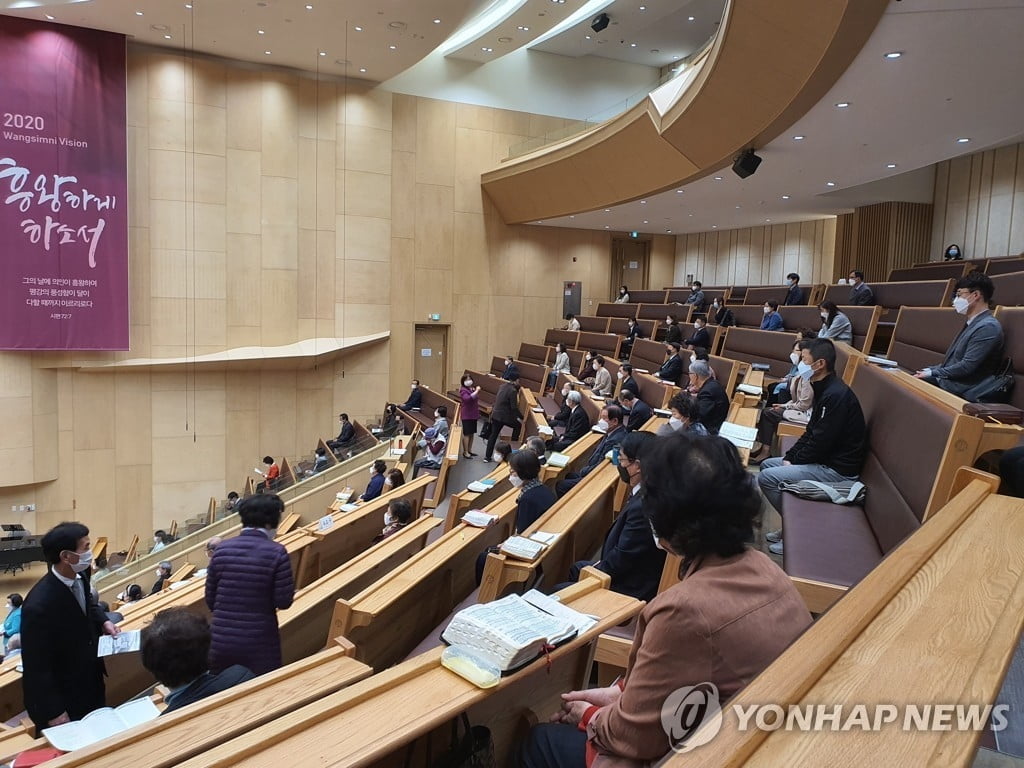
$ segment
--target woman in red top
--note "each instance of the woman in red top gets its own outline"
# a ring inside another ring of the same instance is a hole
[[[263,464],[268,468],[262,474],[265,480],[257,485],[257,492],[262,492],[265,490],[272,490],[276,487],[278,479],[280,475],[280,469],[273,458],[266,455],[263,459]]]

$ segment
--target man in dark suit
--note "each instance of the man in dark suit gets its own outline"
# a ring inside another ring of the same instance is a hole
[[[667,359],[656,373],[657,377],[662,380],[677,384],[683,373],[683,364],[679,354],[681,346],[678,342],[671,342],[666,345]]]
[[[717,434],[721,426],[727,418],[729,410],[729,398],[722,385],[716,380],[711,377],[711,368],[705,360],[698,360],[690,364],[689,369],[694,378],[698,391],[696,402],[699,417],[698,419],[711,434]]]
[[[875,306],[875,298],[872,290],[864,281],[864,276],[862,271],[858,270],[854,270],[849,273],[848,279],[851,289],[848,300],[849,304],[855,306]]]
[[[958,280],[953,305],[957,312],[966,316],[966,323],[950,345],[941,365],[920,370],[914,375],[968,400],[973,400],[972,390],[996,373],[1003,361],[1004,351],[1003,333],[1000,323],[989,310],[994,288],[991,279],[979,271],[974,271]]]
[[[800,276],[796,273],[788,273],[787,280],[789,286],[785,300],[783,303],[786,306],[804,305],[803,290],[799,287]]]
[[[515,441],[522,418],[518,401],[520,385],[518,373],[514,378],[501,385],[496,395],[491,414],[491,430],[486,445],[485,454],[483,459],[484,463],[491,462],[495,444],[499,441],[502,429],[507,426],[513,428],[512,439]]]
[[[590,418],[581,405],[582,397],[581,393],[577,391],[570,391],[566,397],[566,403],[571,407],[566,428],[561,438],[553,439],[550,444],[551,449],[557,451],[563,450],[581,437],[589,432],[591,428]]]
[[[704,318],[699,317],[694,320],[694,334],[683,342],[691,349],[702,348],[711,351],[711,346],[710,336],[706,328],[706,323]]]
[[[653,411],[644,401],[640,399],[631,390],[623,388],[620,392],[619,399],[623,410],[626,416],[626,428],[627,432],[632,432],[640,429],[653,415]]]
[[[338,435],[335,439],[326,441],[328,448],[335,452],[346,447],[351,443],[355,436],[354,426],[350,421],[347,413],[341,413],[339,416],[340,430]],[[421,396],[417,388],[416,393]]]
[[[571,582],[578,581],[582,567],[593,566],[611,576],[611,590],[648,602],[656,595],[665,561],[665,551],[656,546],[639,491],[643,456],[655,438],[651,432],[632,432],[623,438],[619,446],[618,469],[620,477],[629,487],[629,498],[607,535],[601,550],[601,559],[595,562],[578,561],[570,569]]]
[[[601,411],[599,420],[594,428],[600,432],[604,432],[605,436],[593,451],[586,466],[581,469],[579,473],[572,472],[556,484],[556,496],[560,498],[603,462],[607,453],[617,447],[626,434],[626,430],[623,424],[623,411],[618,405],[606,405]]]
[[[419,388],[420,384],[419,380],[413,379],[411,385],[411,392],[409,397],[406,402],[397,407],[403,411],[420,410],[422,403],[422,393]]]
[[[25,598],[22,610],[23,677],[22,682],[26,709],[37,730],[80,719],[93,710],[105,706],[104,667],[97,655],[98,639],[101,634],[116,636],[120,632],[103,612],[93,598],[89,582],[89,572],[92,561],[88,528],[79,522],[59,524],[45,535],[41,542],[44,557],[50,568]]]
[[[154,595],[160,593],[163,589],[165,584],[172,574],[172,564],[168,561],[161,561],[158,566],[157,575],[158,577],[151,590],[150,595]]]
[[[520,374],[518,368],[513,359],[512,356],[506,356],[504,361],[505,365],[501,378],[507,381],[513,380],[513,377],[518,378]]]
[[[633,375],[633,367],[630,363],[625,363],[620,366],[618,374],[621,382],[619,389],[620,392],[627,389],[636,394],[640,393],[639,387]]]

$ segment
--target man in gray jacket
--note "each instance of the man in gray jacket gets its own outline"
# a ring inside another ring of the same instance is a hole
[[[1002,328],[989,309],[993,293],[992,279],[979,271],[973,271],[957,282],[953,305],[957,312],[966,316],[966,323],[950,345],[941,365],[923,369],[914,374],[918,378],[923,379],[953,394],[970,399],[970,390],[997,372],[1004,358],[1004,345]]]

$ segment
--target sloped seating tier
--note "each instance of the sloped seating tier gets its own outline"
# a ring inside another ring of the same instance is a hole
[[[521,385],[539,394],[543,392],[549,371],[548,367],[544,365],[539,365],[516,359],[515,363],[519,371]],[[504,358],[495,356],[492,360],[490,373],[500,378],[504,370]]]
[[[431,427],[434,423],[434,410],[441,405],[447,407],[449,423],[455,415],[459,401],[422,385],[419,389],[422,394],[422,404],[419,411],[401,411],[405,418],[426,428]]]
[[[954,280],[948,279],[906,282],[870,283],[878,306],[883,307],[883,311],[879,319],[879,323],[894,323],[900,307],[904,306],[919,307],[934,307],[947,306],[951,304]],[[850,288],[848,285],[837,285],[826,288],[824,300],[831,300],[840,306],[848,301]]]
[[[675,393],[679,391],[678,387],[660,380],[652,374],[647,374],[634,371],[634,378],[639,388],[639,392],[635,393],[642,401],[653,408],[666,408],[669,401]]]
[[[960,315],[951,307],[902,307],[899,312],[893,335],[888,348],[887,357],[891,360],[897,361],[904,370],[915,371],[941,363],[951,342],[964,326],[964,317]]]
[[[634,342],[629,361],[633,368],[646,370],[653,375],[659,370],[666,358],[666,348],[664,343],[646,339],[641,339]]]
[[[537,365],[548,365],[553,363],[554,358],[549,355],[550,348],[542,345],[533,344],[522,342],[516,359],[524,362],[528,362]]]
[[[881,728],[840,734],[826,729],[739,729],[735,709],[772,702],[786,710],[792,706],[804,711],[817,705],[844,704],[843,721],[849,716],[850,702],[884,702],[960,702],[983,705],[995,703],[1020,637],[1020,617],[1024,608],[1024,583],[1018,576],[1024,568],[1024,501],[995,495],[991,477],[964,483],[963,489],[790,646],[780,657],[732,699],[722,722],[714,724],[715,737],[705,742],[699,732],[694,739],[704,746],[686,755],[671,755],[661,765],[673,768],[786,765],[832,766],[855,763],[859,765],[942,766],[969,768],[975,761],[980,731],[970,728],[928,729]]]
[[[707,312],[714,300],[717,299],[724,304],[729,291],[729,288],[701,288],[704,294],[705,302],[703,312]],[[677,302],[684,305],[692,293],[689,287],[684,288],[673,288],[668,291],[668,302]]]
[[[679,322],[689,322],[692,311],[692,305],[658,304],[641,304],[636,317],[643,320],[653,320],[659,323],[658,335],[661,335],[661,330],[665,325],[668,314],[675,315]]]
[[[742,361],[748,363],[767,363],[769,368],[768,374],[779,379],[787,375],[792,366],[790,356],[793,346],[797,339],[795,333],[766,331],[741,328],[728,328],[722,348],[722,356],[732,360]]]
[[[868,450],[860,478],[868,488],[864,507],[849,507],[805,500],[791,494],[782,494],[782,515],[785,546],[784,567],[814,612],[823,610],[847,588],[858,582],[904,539],[914,532],[948,497],[957,467],[971,464],[982,433],[982,423],[921,396],[895,379],[890,372],[863,364],[856,371],[852,387],[862,406],[868,430]]]
[[[599,317],[610,318],[614,317],[623,318],[636,317],[639,309],[639,304],[635,303],[619,304],[613,302],[609,303],[599,303],[596,315]]]
[[[992,277],[994,292],[993,300],[996,304],[1009,307],[1024,305],[1024,271],[1011,273],[999,274]]]
[[[931,280],[953,278],[955,281],[974,269],[984,269],[984,262],[980,263],[957,261],[949,261],[947,262],[933,262],[926,265],[894,269],[890,271],[887,282],[893,282]]]
[[[584,332],[604,333],[608,333],[608,325],[610,318],[606,317],[590,316],[583,316],[579,315],[575,317],[580,324],[580,330]]]
[[[618,335],[605,333],[596,333],[580,332],[577,344],[578,349],[595,352],[613,360],[617,359],[620,345],[621,339]]]
[[[762,287],[751,287],[747,289],[744,301],[744,305],[762,305],[767,301],[777,301],[781,306],[786,299],[788,292],[788,286],[764,286]],[[804,297],[806,304],[806,293]]]
[[[559,343],[564,344],[567,349],[577,349],[579,332],[552,328],[545,331],[544,345],[548,347],[553,347]]]
[[[657,304],[663,304],[667,302],[666,297],[667,291],[664,289],[660,290],[630,290],[630,298],[633,303],[642,304],[646,303]]]

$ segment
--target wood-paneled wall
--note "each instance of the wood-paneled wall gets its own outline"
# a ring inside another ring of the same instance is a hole
[[[783,285],[788,272],[797,272],[804,284],[828,282],[832,279],[836,223],[833,217],[810,221],[681,235],[677,237],[673,285],[685,285],[690,274],[706,285]]]
[[[964,156],[936,164],[934,204],[935,208],[929,254],[931,259],[939,260],[948,244],[958,243],[966,259],[994,258],[1024,253],[1024,142]]]
[[[861,269],[865,274],[865,280],[869,282],[886,281],[891,270],[911,266],[916,263],[928,260],[932,223],[932,205],[922,203],[886,202],[859,208],[852,213],[837,216],[835,268],[831,278],[845,278],[851,269]]]
[[[312,452],[317,437],[333,434],[341,410],[362,421],[377,417],[385,400],[405,394],[413,366],[413,325],[437,312],[450,327],[449,382],[465,367],[489,367],[491,355],[515,349],[561,320],[563,279],[583,282],[585,311],[610,298],[610,233],[503,224],[480,189],[480,173],[505,156],[508,146],[561,124],[554,118],[412,97],[336,80],[316,80],[296,72],[131,46],[128,59],[131,351],[123,353],[0,354],[0,450],[8,487],[0,487],[0,506],[37,504],[21,521],[38,532],[63,519],[80,518],[119,549],[137,532],[146,542],[153,530],[204,512],[209,498],[239,487],[264,454],[291,457]],[[240,346],[273,346],[316,337],[349,336],[388,330],[392,340],[316,368],[288,371],[82,372],[76,362],[200,355]],[[651,279],[658,286],[671,280],[676,240],[662,235],[652,244]]]

